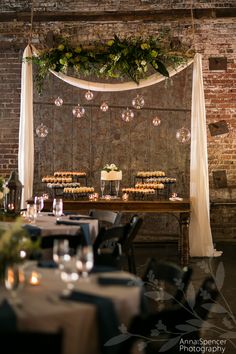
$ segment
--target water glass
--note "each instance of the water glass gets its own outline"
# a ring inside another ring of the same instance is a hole
[[[61,215],[62,217],[63,211],[63,200],[61,199],[54,198],[53,201],[53,213],[57,218],[58,221]]]
[[[71,295],[70,294],[74,287],[74,283],[79,279],[79,276],[76,267],[76,260],[75,256],[74,251],[73,249],[69,249],[67,253],[64,257],[62,262],[63,264],[60,275],[62,281],[66,283],[66,287],[63,291],[62,294],[65,296]]]
[[[59,269],[63,269],[64,265],[64,261],[68,258],[69,250],[69,241],[66,239],[55,239],[53,245],[53,258],[54,262],[58,265]]]
[[[26,219],[27,219],[29,223],[35,223],[37,216],[37,206],[34,204],[27,204]]]
[[[120,185],[120,180],[115,180],[115,187],[116,193],[116,197],[118,197]]]
[[[94,259],[93,250],[92,246],[87,245],[85,246],[79,246],[77,250],[76,265],[78,272],[83,276],[81,277],[87,278],[89,273],[93,267],[94,263]]]
[[[105,187],[105,180],[101,180],[100,183],[100,187],[102,195],[102,199],[103,198]]]

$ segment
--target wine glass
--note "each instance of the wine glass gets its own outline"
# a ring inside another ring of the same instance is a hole
[[[79,277],[76,266],[76,262],[75,253],[73,249],[68,249],[68,251],[64,256],[62,262],[63,266],[61,270],[60,276],[62,281],[66,283],[66,288],[61,293],[65,296],[69,296],[74,287],[74,283],[79,279]]]
[[[53,245],[53,258],[54,262],[58,265],[59,269],[63,269],[64,265],[64,258],[67,258],[67,256],[69,252],[69,241],[66,239],[55,239]]]
[[[77,250],[76,265],[77,269],[79,273],[84,278],[88,278],[88,275],[92,268],[93,268],[94,260],[93,250],[92,246],[88,245],[84,246],[79,246]]]
[[[103,197],[103,196],[105,188],[105,180],[101,180],[100,183],[100,187],[102,194],[102,199]]]
[[[63,213],[63,200],[61,199],[54,198],[53,201],[53,213],[57,218],[57,220],[59,220]]]
[[[42,197],[37,197],[37,195],[34,199],[34,203],[36,206],[37,214],[38,216],[42,215],[41,212],[44,206],[44,198]]]
[[[119,191],[120,185],[120,180],[115,180],[115,184],[116,196],[118,198]]]

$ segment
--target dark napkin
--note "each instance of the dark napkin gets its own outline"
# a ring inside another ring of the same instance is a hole
[[[87,223],[82,223],[74,221],[58,220],[57,219],[56,224],[61,225],[67,225],[72,226],[70,225],[80,226],[82,231],[83,239],[83,245],[90,245],[92,244],[90,236],[89,224]]]
[[[28,233],[31,237],[37,237],[41,235],[41,229],[39,227],[28,224],[24,224],[26,225],[23,225],[23,227]]]
[[[120,334],[119,328],[119,324],[115,309],[112,300],[108,298],[86,293],[81,292],[77,291],[74,291],[69,295],[70,296],[62,299],[87,303],[95,305],[97,310],[97,317],[99,333],[101,348],[101,354],[117,354],[119,350],[119,345],[108,346],[104,346],[105,343],[112,338]]]
[[[100,273],[120,271],[120,270],[115,267],[109,266],[100,265],[96,265],[92,268],[91,273]]]
[[[53,213],[49,213],[46,215],[55,217],[55,214]],[[60,216],[65,216],[65,213],[64,213]]]
[[[39,266],[37,267],[46,268],[58,268],[58,267],[57,263],[52,260],[39,260],[37,265]]]
[[[141,286],[141,281],[137,279],[127,278],[109,277],[104,277],[100,276],[102,277],[98,277],[98,283],[101,285],[114,286],[112,285],[122,286],[126,286],[130,287],[135,286]]]
[[[79,216],[69,216],[69,219],[72,220],[78,220],[85,219],[96,220],[96,218],[94,218],[88,215],[82,215],[84,216],[81,215]]]
[[[10,304],[9,304],[7,300],[3,300],[3,301],[0,305],[0,331],[16,331],[17,327],[17,322],[16,315]]]

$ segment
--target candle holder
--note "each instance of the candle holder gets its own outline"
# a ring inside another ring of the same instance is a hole
[[[37,286],[40,285],[41,281],[41,274],[35,271],[32,271],[30,275],[29,282],[29,284],[33,286]]]
[[[18,178],[18,174],[16,171],[12,171],[11,175],[6,184],[6,186],[9,190],[9,191],[5,196],[4,205],[5,203],[5,211],[11,213],[19,213],[21,208],[21,200],[22,188],[23,188],[22,184]]]

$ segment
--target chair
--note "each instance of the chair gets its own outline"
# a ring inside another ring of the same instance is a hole
[[[15,331],[13,332],[0,332],[0,336],[1,352],[9,354],[62,354],[63,332],[59,331],[55,333],[39,332],[29,332]]]
[[[97,264],[101,265],[101,264],[105,265],[118,266],[118,262],[122,255],[122,248],[121,244],[122,240],[126,238],[130,226],[128,223],[123,225],[115,225],[108,228],[103,227],[100,231],[93,245],[94,254],[95,260],[95,265]]]
[[[155,354],[160,351],[164,351],[169,354],[171,353],[175,354],[179,352],[180,340],[199,340],[201,337],[201,329],[203,326],[204,322],[207,318],[211,308],[214,304],[219,294],[215,283],[213,277],[207,277],[200,288],[193,302],[187,301],[182,304],[178,304],[167,310],[136,316],[133,318],[127,332],[134,334],[128,340],[123,343],[120,353],[131,353],[134,344],[144,338],[146,342],[144,346],[145,348],[145,353],[151,354]],[[165,350],[161,350],[162,345],[166,346]]]
[[[143,219],[137,215],[133,215],[135,216],[132,216],[130,221],[129,223],[129,227],[127,235],[124,239],[120,240],[121,245],[122,247],[122,251],[126,257],[128,262],[128,268],[129,272],[136,274],[136,266],[133,242],[138,233],[143,222]]]
[[[131,218],[129,223],[123,225],[119,225],[108,228],[102,228],[98,236],[95,241],[94,246],[94,254],[98,253],[102,248],[104,254],[104,248],[106,248],[106,254],[109,250],[111,255],[110,257],[114,260],[119,258],[119,264],[123,263],[124,258],[120,255],[124,255],[128,262],[128,268],[130,272],[136,273],[135,257],[134,256],[133,241],[137,234],[144,220],[136,215]]]
[[[189,284],[192,273],[192,269],[188,267],[181,268],[181,267],[171,262],[163,261],[157,261],[153,258],[151,258],[146,262],[146,266],[143,273],[142,278],[145,288],[147,292],[151,290],[151,295],[158,291],[160,285],[166,289],[171,297],[170,302],[172,304],[180,303],[186,295],[186,291]],[[149,303],[156,303],[152,302],[152,296]]]
[[[94,209],[89,211],[89,216],[90,216],[99,220],[102,224],[104,226],[109,224],[116,225],[120,224],[122,216],[122,213],[120,212],[115,212],[108,210],[104,210]]]

